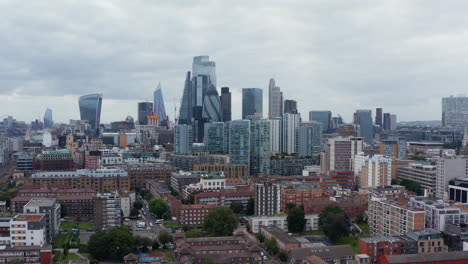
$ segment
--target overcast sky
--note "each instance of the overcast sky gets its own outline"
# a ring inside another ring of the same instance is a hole
[[[174,119],[174,102],[180,103],[186,71],[191,70],[192,56],[209,55],[217,64],[218,91],[221,86],[231,86],[233,94],[233,118],[241,118],[241,87],[256,87],[264,89],[264,113],[267,113],[267,89],[269,78],[274,77],[284,93],[285,98],[297,100],[303,118],[308,119],[308,110],[329,110],[349,122],[355,109],[373,109],[383,107],[384,111],[397,114],[399,120],[433,120],[441,118],[441,97],[466,93],[468,79],[468,1],[391,0],[383,1],[322,0],[284,1],[220,0],[206,1],[184,0],[156,1],[152,0],[118,1],[80,0],[30,1],[0,0],[0,116],[11,115],[20,120],[30,121],[42,117],[47,106],[52,109],[55,121],[66,122],[70,119],[79,119],[77,98],[83,94],[99,92],[104,94],[102,122],[122,120],[128,115],[136,117],[137,101],[152,100],[152,92],[161,81],[168,115]]]

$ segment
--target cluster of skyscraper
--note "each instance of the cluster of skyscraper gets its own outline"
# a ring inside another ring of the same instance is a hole
[[[153,94],[153,102],[138,102],[138,125],[147,125],[151,124],[150,119],[154,119],[159,120],[159,126],[168,128],[169,122],[168,117],[166,113],[164,101],[162,92],[161,83],[159,83],[156,89]]]

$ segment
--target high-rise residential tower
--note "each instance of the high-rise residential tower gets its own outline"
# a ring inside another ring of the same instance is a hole
[[[226,123],[225,130],[227,130],[225,133],[225,139],[227,135],[228,141],[227,145],[229,157],[232,164],[243,164],[247,165],[248,170],[250,171],[250,150],[251,146],[250,141],[250,120],[234,120]]]
[[[44,127],[47,128],[51,128],[53,125],[53,121],[52,110],[48,108],[47,108],[44,115]]]
[[[397,124],[397,115],[393,114],[391,114],[390,117],[390,130],[392,131],[396,130]]]
[[[204,139],[205,146],[209,154],[220,154],[224,153],[224,122],[214,122],[210,123],[205,123],[204,134],[205,132]]]
[[[261,173],[269,174],[270,170],[270,157],[271,153],[270,142],[270,120],[266,119],[257,120],[251,121],[250,142],[251,153],[250,160],[250,175],[254,177]]]
[[[243,88],[242,91],[242,119],[246,119],[250,116],[255,116],[262,117],[263,111],[263,90],[259,88]]]
[[[149,102],[142,102],[138,103],[138,124],[141,125],[147,125],[148,123],[148,116],[153,115],[153,103]]]
[[[442,98],[442,126],[463,127],[468,126],[468,97],[460,96],[451,96],[449,97]]]
[[[162,91],[161,87],[161,83],[158,83],[157,89],[155,90],[153,94],[154,98],[153,110],[154,114],[155,115],[160,117],[160,126],[165,127],[167,127],[168,123],[165,107]]]
[[[269,108],[268,109],[269,113],[269,118],[279,118],[282,116],[283,110],[283,95],[279,87],[275,85],[275,80],[271,77],[269,84],[269,100],[268,104]]]
[[[203,55],[201,56],[197,56],[193,58],[192,71],[192,75],[194,76],[201,75],[205,75],[209,76],[210,84],[212,84],[216,87],[217,86],[216,69],[216,63],[213,61],[209,61],[209,56]]]
[[[297,106],[297,102],[294,100],[285,100],[284,103],[284,113],[296,114],[298,113]]]
[[[325,131],[331,128],[332,128],[332,112],[330,111],[310,111],[309,114],[309,121],[314,121],[321,122],[323,131]]]
[[[278,153],[282,152],[281,151],[281,143],[282,141],[281,137],[282,131],[281,133],[282,122],[281,118],[273,118],[271,119],[270,120],[270,148],[271,152]]]
[[[382,108],[376,108],[375,123],[375,125],[380,126],[382,129]]]
[[[310,121],[308,122],[302,122],[298,128],[298,134],[297,138],[298,142],[298,157],[311,157],[320,154],[322,149],[321,145],[322,139],[322,123],[314,121]]]
[[[202,116],[205,120],[205,122],[219,122],[223,121],[222,116],[221,102],[217,91],[214,85],[212,84],[211,84],[205,94],[203,102],[203,114]]]
[[[293,154],[297,153],[297,128],[299,127],[300,121],[300,115],[298,114],[284,114],[282,118],[282,152],[289,154]]]
[[[222,121],[227,122],[227,121],[231,121],[232,117],[231,108],[231,92],[229,91],[229,87],[222,87],[221,90],[221,101],[222,117]]]
[[[359,136],[363,137],[365,142],[369,144],[372,144],[374,137],[374,128],[372,120],[372,111],[370,110],[357,110],[354,114],[354,123],[355,125],[359,125]]]
[[[174,139],[174,149],[175,153],[191,153],[191,149],[193,141],[193,137],[192,128],[190,125],[182,124],[180,124],[175,126]]]
[[[89,94],[80,97],[79,102],[80,116],[81,120],[86,120],[90,124],[91,128],[95,134],[99,134],[99,130],[101,113],[103,94]]]

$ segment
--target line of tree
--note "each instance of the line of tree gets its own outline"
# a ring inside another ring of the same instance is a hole
[[[423,189],[420,184],[417,183],[413,181],[405,179],[404,179],[400,181],[400,185],[404,186],[408,191],[414,192],[418,195],[423,195],[424,192]]]

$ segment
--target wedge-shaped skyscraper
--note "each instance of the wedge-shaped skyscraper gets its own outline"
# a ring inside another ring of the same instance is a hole
[[[102,102],[103,97],[102,94],[90,94],[79,97],[79,104],[80,114],[81,120],[87,120],[90,125],[94,133],[99,133],[100,119],[101,114]]]
[[[166,127],[168,125],[168,121],[166,113],[164,101],[161,87],[161,83],[159,83],[156,90],[154,92],[154,98],[153,111],[154,115],[160,116],[160,126]]]

